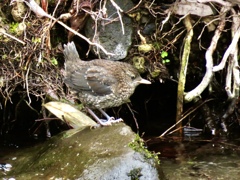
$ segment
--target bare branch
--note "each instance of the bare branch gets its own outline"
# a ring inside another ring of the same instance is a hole
[[[213,58],[212,56],[215,50],[219,39],[221,35],[225,25],[225,21],[226,13],[227,12],[230,10],[230,7],[222,7],[221,12],[221,19],[213,37],[210,45],[206,52],[205,56],[206,60],[206,72],[200,84],[194,89],[189,92],[186,93],[184,99],[187,102],[189,102],[193,100],[193,99],[201,94],[209,84],[212,78],[213,74],[212,67],[213,69]]]
[[[213,67],[213,71],[216,72],[223,69],[225,66],[227,60],[231,52],[235,49],[237,44],[240,37],[240,28],[239,26],[236,32],[230,45],[224,54],[223,58],[220,64],[216,66]]]
[[[110,53],[105,50],[100,44],[91,42],[88,38],[79,33],[68,26],[62,22],[58,20],[52,16],[48,14],[33,0],[28,0],[30,1],[24,0],[19,0],[25,2],[36,15],[40,17],[46,17],[53,20],[57,22],[65,28],[74,34],[78,36],[83,39],[91,45],[97,46],[99,48],[106,54],[109,55],[115,55],[112,53]],[[13,0],[11,3],[14,1],[16,0]]]
[[[232,4],[228,2],[221,0],[197,0],[198,2],[203,3],[215,2],[223,6],[229,7],[233,5]]]
[[[120,12],[124,12],[123,11],[113,0],[110,0],[112,4],[116,9],[119,17],[122,29],[123,35],[125,34],[124,25],[123,24],[122,17]]]

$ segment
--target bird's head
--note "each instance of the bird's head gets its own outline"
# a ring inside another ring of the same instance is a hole
[[[133,87],[135,90],[135,87],[139,85],[140,84],[151,84],[151,82],[147,80],[142,78],[139,73],[135,68],[132,67],[128,69],[125,69],[125,77],[129,80],[126,82],[129,82],[129,85]]]

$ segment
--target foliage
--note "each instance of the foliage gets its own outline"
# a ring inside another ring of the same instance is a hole
[[[15,34],[17,34],[17,30],[19,25],[20,24],[16,22],[12,22],[10,25],[10,30],[9,28],[10,33]]]
[[[162,51],[161,56],[163,64],[170,63],[170,60],[165,58],[169,57],[168,56],[168,52],[166,51]]]
[[[161,153],[158,153],[150,152],[145,145],[145,144],[142,138],[137,134],[134,140],[127,145],[135,151],[140,153],[144,156],[146,160],[154,159],[157,163],[158,164],[160,164],[160,159],[159,161],[158,155]]]

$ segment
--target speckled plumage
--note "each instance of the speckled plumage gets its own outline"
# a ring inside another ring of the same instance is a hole
[[[64,45],[64,54],[66,62],[66,70],[65,83],[69,85],[69,87],[78,92],[81,102],[85,105],[91,108],[104,108],[115,107],[127,102],[137,86],[141,83],[150,84],[150,82],[146,80],[142,79],[137,70],[131,65],[123,62],[104,60],[97,59],[89,61],[84,61],[80,60],[80,59],[75,46],[73,42]]]
[[[137,70],[131,65],[126,63],[115,61],[97,59],[89,61],[83,61],[80,59],[74,43],[72,42],[65,45],[63,51],[65,58],[66,63],[65,64],[66,68],[65,83],[72,89],[78,92],[79,97],[82,103],[86,106],[88,111],[94,118],[97,121],[103,126],[110,125],[114,123],[122,121],[121,118],[115,120],[115,118],[108,116],[101,108],[106,108],[115,107],[127,102],[137,86],[142,83],[143,84],[151,84],[151,82],[141,78]],[[94,112],[90,108],[98,109],[107,119],[107,121],[98,118]]]

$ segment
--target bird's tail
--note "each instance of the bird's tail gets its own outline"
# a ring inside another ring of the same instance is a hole
[[[79,61],[80,59],[80,57],[79,56],[75,45],[74,42],[70,42],[65,45],[64,46],[63,54],[64,54],[65,59],[66,63],[75,61]]]

